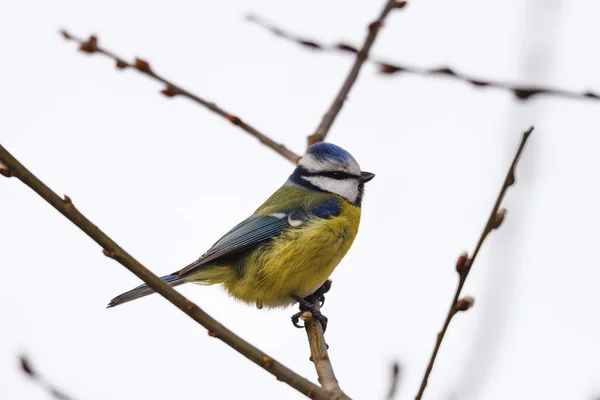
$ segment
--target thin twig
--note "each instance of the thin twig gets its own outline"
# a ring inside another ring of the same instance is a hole
[[[401,374],[401,367],[399,363],[398,362],[394,362],[392,366],[392,374],[389,392],[388,390],[387,400],[393,400],[396,396],[396,394],[398,390]]]
[[[407,1],[388,0],[383,9],[378,19],[369,24],[368,29],[368,33],[362,46],[356,55],[355,61],[343,84],[333,102],[314,133],[308,137],[308,144],[309,146],[325,139],[332,125],[343,105],[358,76],[363,64],[368,57],[369,52],[388,14],[394,9],[400,9],[406,7]]]
[[[74,41],[79,43],[79,50],[87,54],[100,53],[115,61],[116,69],[132,68],[166,85],[161,92],[164,96],[171,97],[179,95],[183,96],[203,106],[213,112],[223,117],[232,123],[256,138],[263,144],[275,151],[295,164],[301,157],[282,144],[276,142],[236,116],[227,112],[215,104],[204,99],[188,91],[157,74],[152,70],[149,63],[143,59],[137,58],[131,63],[119,57],[110,51],[99,46],[97,37],[92,35],[86,41],[73,35],[65,30],[61,30],[60,33],[65,39]]]
[[[8,177],[13,176],[22,181],[78,227],[103,248],[104,255],[115,260],[124,266],[146,283],[154,290],[190,317],[208,330],[209,335],[221,340],[259,366],[308,397],[314,399],[334,399],[333,394],[307,380],[242,339],[211,317],[196,305],[176,291],[147,269],[130,255],[77,210],[72,201],[67,195],[61,198],[30,172],[4,148],[0,144],[0,163],[5,166],[0,169],[1,174]]]
[[[533,126],[523,133],[521,141],[517,151],[514,157],[496,201],[471,257],[469,258],[466,252],[462,253],[457,260],[456,269],[459,275],[459,279],[456,290],[442,329],[438,334],[435,346],[421,383],[420,388],[415,398],[416,400],[420,400],[424,393],[429,377],[431,373],[440,347],[452,318],[459,312],[468,310],[473,304],[474,300],[468,296],[459,300],[460,294],[473,264],[482,246],[484,241],[491,232],[500,227],[506,214],[506,209],[499,209],[507,189],[515,183],[515,170],[520,157],[527,141],[534,128]]]
[[[505,81],[479,78],[455,70],[449,67],[426,68],[397,63],[391,63],[373,58],[367,58],[369,62],[377,65],[380,73],[388,75],[406,73],[427,76],[440,76],[465,82],[479,88],[486,87],[494,88],[511,92],[519,100],[525,101],[537,95],[544,94],[563,98],[574,99],[600,101],[600,95],[590,91],[579,92],[553,88],[519,84]],[[337,52],[352,56],[360,51],[355,47],[346,43],[327,44],[293,34],[273,25],[261,17],[250,15],[246,19],[268,30],[275,35],[294,42],[308,49],[329,52]]]
[[[20,367],[23,373],[25,373],[32,381],[36,383],[49,393],[52,397],[58,400],[73,400],[73,398],[67,395],[61,390],[58,389],[41,376],[34,368],[30,361],[26,355],[20,355],[19,358]]]

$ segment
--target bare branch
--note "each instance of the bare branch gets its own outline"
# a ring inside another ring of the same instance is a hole
[[[406,7],[407,1],[388,0],[378,19],[369,24],[368,29],[368,33],[361,49],[357,52],[355,61],[343,84],[333,102],[314,133],[308,137],[308,146],[324,140],[333,124],[358,76],[363,64],[368,57],[369,52],[387,16],[394,9],[400,9]]]
[[[194,320],[207,329],[210,336],[219,339],[262,368],[308,397],[314,399],[335,399],[335,393],[331,393],[307,380],[242,339],[211,317],[196,305],[176,291],[137,261],[76,209],[71,199],[67,196],[61,198],[30,172],[4,148],[0,144],[0,162],[3,166],[4,176],[14,176],[32,189],[103,248],[103,252],[106,256],[114,259],[128,269],[146,283],[154,290]]]
[[[424,68],[405,64],[386,62],[378,59],[368,58],[369,62],[377,65],[381,74],[389,75],[406,73],[427,76],[440,76],[468,83],[478,88],[489,87],[511,92],[518,100],[525,101],[537,95],[549,95],[562,98],[599,101],[600,95],[590,91],[579,92],[553,88],[519,84],[510,82],[480,78],[456,71],[449,67]],[[305,38],[283,30],[264,20],[263,18],[251,15],[247,19],[268,30],[275,35],[294,42],[310,50],[342,53],[348,55],[358,54],[359,50],[354,46],[341,42],[334,44],[328,44]]]
[[[310,312],[304,312],[303,318],[311,352],[310,360],[314,363],[319,382],[324,389],[334,394],[335,400],[350,400],[350,398],[341,390],[333,369],[328,353],[328,346],[325,341],[323,329],[320,323],[314,320]],[[318,311],[320,309],[319,300],[315,297],[311,302]]]
[[[62,391],[58,389],[43,378],[34,368],[30,361],[26,355],[19,356],[20,367],[23,373],[27,375],[32,381],[36,383],[49,393],[52,397],[58,400],[73,400],[73,398],[67,395]]]
[[[476,246],[472,256],[469,258],[466,252],[462,253],[457,260],[456,269],[459,275],[459,279],[454,296],[442,329],[438,334],[435,346],[421,383],[420,388],[415,398],[416,400],[420,400],[424,393],[429,377],[431,373],[440,347],[452,318],[459,312],[466,311],[474,305],[474,299],[470,297],[459,299],[462,289],[478,253],[484,241],[491,232],[501,226],[506,214],[506,209],[499,209],[507,189],[515,183],[515,169],[529,137],[534,128],[533,126],[523,133],[521,141],[517,151],[514,157],[494,206]]]
[[[86,40],[81,39],[71,34],[65,30],[61,30],[60,33],[65,39],[74,41],[79,43],[79,50],[88,54],[99,53],[115,61],[115,65],[117,69],[121,69],[132,68],[153,79],[165,84],[165,88],[160,92],[167,97],[173,97],[179,95],[183,96],[199,104],[213,112],[223,117],[232,123],[256,138],[262,143],[295,164],[299,160],[300,156],[290,150],[285,146],[273,140],[236,116],[227,112],[215,104],[204,99],[188,91],[157,74],[152,70],[149,63],[142,59],[136,58],[133,63],[128,62],[111,52],[99,46],[97,37],[93,35]]]

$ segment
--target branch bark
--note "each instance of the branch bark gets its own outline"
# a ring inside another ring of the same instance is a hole
[[[176,291],[151,272],[130,255],[75,208],[71,199],[67,195],[61,198],[30,172],[0,144],[0,174],[6,177],[16,177],[34,191],[102,247],[104,255],[117,261],[137,276],[158,293],[198,323],[207,329],[210,336],[221,340],[235,350],[268,372],[310,398],[319,400],[336,399],[335,395],[309,381],[242,339],[210,316],[195,304]]]
[[[65,30],[59,31],[65,39],[79,43],[79,50],[88,54],[99,53],[115,61],[116,68],[121,69],[130,68],[135,69],[141,73],[155,80],[165,84],[165,88],[160,92],[165,96],[170,97],[180,95],[185,97],[221,116],[259,140],[263,144],[276,152],[293,163],[296,164],[301,157],[282,144],[278,143],[261,132],[238,117],[229,113],[215,104],[204,99],[186,90],[154,72],[147,61],[137,58],[131,63],[119,57],[110,51],[99,46],[97,37],[92,35],[86,41],[73,35]]]
[[[504,219],[506,213],[506,209],[500,209],[501,203],[508,188],[515,183],[515,170],[526,143],[534,128],[533,126],[523,133],[521,141],[504,181],[488,219],[471,257],[464,253],[459,256],[456,266],[457,271],[459,275],[459,279],[452,302],[445,320],[441,331],[438,333],[436,343],[424,375],[418,392],[415,399],[420,400],[423,396],[438,353],[447,330],[452,319],[458,312],[468,310],[473,304],[474,299],[470,298],[459,299],[463,287],[473,264],[482,246],[484,241],[491,232],[500,227]]]
[[[368,32],[362,47],[358,52],[354,63],[343,84],[333,102],[313,134],[308,137],[308,146],[321,141],[325,140],[328,133],[343,105],[358,76],[363,64],[367,60],[369,52],[376,39],[379,32],[388,14],[394,9],[405,8],[407,1],[388,0],[383,9],[378,19],[370,24],[369,23]]]

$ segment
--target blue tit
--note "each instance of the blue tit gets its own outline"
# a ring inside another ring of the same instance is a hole
[[[171,286],[177,286],[188,282],[205,285],[221,284],[231,296],[249,304],[256,304],[258,308],[267,307],[284,307],[298,302],[310,310],[309,303],[302,300],[317,291],[323,285],[350,248],[357,234],[361,215],[361,206],[365,183],[373,179],[374,174],[362,171],[352,155],[340,147],[330,143],[320,142],[309,147],[288,180],[251,215],[228,232],[197,260],[180,270],[161,278]],[[113,307],[153,293],[152,289],[145,284],[113,298],[107,307]]]

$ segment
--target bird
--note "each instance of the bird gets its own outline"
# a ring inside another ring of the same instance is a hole
[[[329,289],[331,282],[328,278],[353,244],[358,231],[365,184],[375,178],[373,173],[362,171],[358,163],[350,153],[337,145],[327,142],[319,142],[308,148],[285,183],[268,198],[253,214],[231,229],[199,258],[180,270],[162,277],[163,281],[174,287],[188,282],[204,285],[221,284],[231,296],[248,304],[270,308],[286,307],[298,303],[301,311],[293,315],[292,320],[296,326],[300,315],[304,311],[310,311],[326,330],[327,318],[306,298],[315,294],[324,302],[324,293]],[[108,309],[148,295],[155,292],[145,283],[110,300]]]

